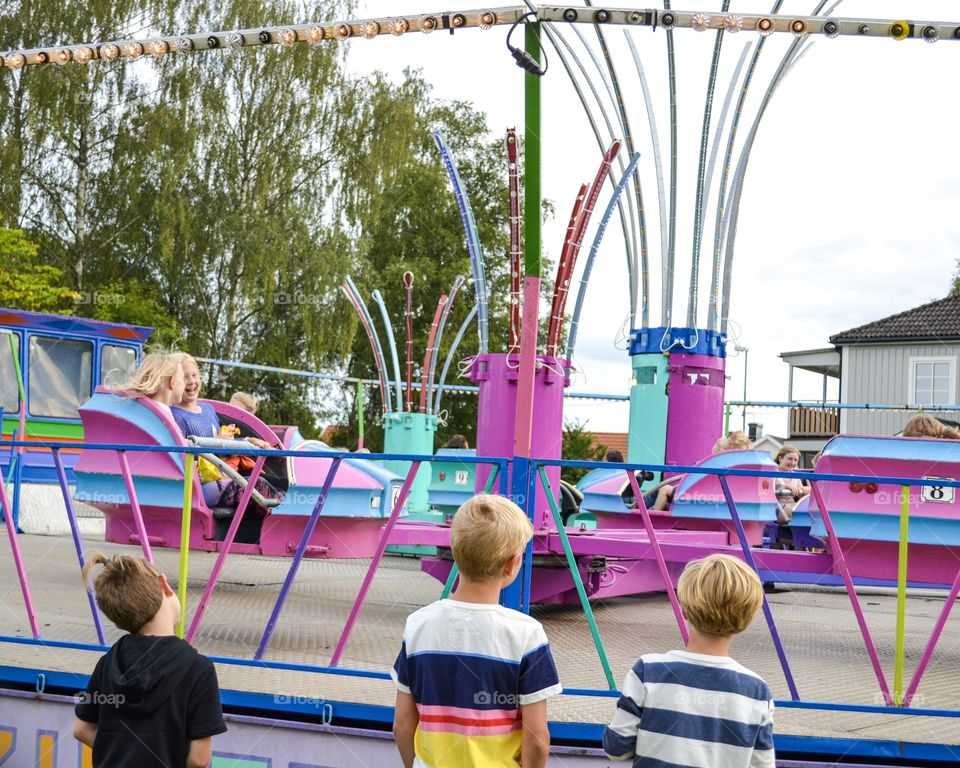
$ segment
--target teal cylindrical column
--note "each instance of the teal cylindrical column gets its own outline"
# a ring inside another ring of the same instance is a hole
[[[407,412],[393,412],[385,414],[383,425],[384,431],[384,453],[393,454],[434,455],[434,440],[438,422],[437,416],[430,414]],[[407,504],[409,519],[432,519],[429,514],[428,492],[431,480],[431,467],[429,463],[422,463],[412,485]],[[383,461],[386,468],[402,477],[406,476],[410,466],[410,461]]]
[[[628,462],[642,464],[665,464],[668,403],[666,388],[668,377],[668,356],[661,353],[632,354],[632,379],[630,393],[630,417],[628,441]]]

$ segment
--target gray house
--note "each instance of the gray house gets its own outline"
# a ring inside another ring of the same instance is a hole
[[[793,401],[793,369],[797,368],[821,374],[824,378],[824,401],[822,405],[791,408],[788,440],[806,454],[815,453],[836,433],[890,435],[898,433],[909,416],[920,406],[955,405],[960,399],[960,382],[958,378],[958,360],[960,356],[960,296],[951,296],[830,336],[831,348],[783,353],[779,356],[790,366],[788,398]],[[893,411],[836,409],[826,402],[827,377],[840,378],[840,399],[842,403],[902,405],[904,410]],[[955,420],[952,413],[944,413],[944,420]]]

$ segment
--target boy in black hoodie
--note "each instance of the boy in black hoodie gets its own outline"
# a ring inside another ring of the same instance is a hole
[[[146,560],[122,554],[107,558],[98,552],[83,568],[84,585],[88,585],[88,574],[93,565],[104,564],[104,570],[96,576],[94,587],[97,603],[103,613],[127,633],[98,661],[85,692],[78,695],[73,736],[93,749],[93,768],[206,768],[212,760],[212,736],[226,731],[214,665],[173,632],[180,615],[180,604],[164,575]]]

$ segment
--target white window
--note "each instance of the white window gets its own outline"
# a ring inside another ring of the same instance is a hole
[[[955,388],[955,360],[950,358],[910,358],[910,403],[921,405],[953,405]]]

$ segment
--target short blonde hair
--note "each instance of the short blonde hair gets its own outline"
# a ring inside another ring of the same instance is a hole
[[[131,633],[136,633],[158,613],[163,601],[163,592],[160,581],[161,572],[145,559],[121,554],[108,558],[97,551],[83,567],[82,576],[85,587],[90,591],[89,574],[94,565],[103,565],[104,569],[95,577],[93,587],[98,607],[117,627]]]
[[[233,394],[230,400],[230,404],[238,407],[252,414],[255,414],[257,409],[258,403],[256,399],[249,393],[238,391]]]
[[[185,357],[184,353],[160,351],[154,351],[145,355],[139,367],[131,379],[117,387],[118,392],[127,394],[134,397],[140,396],[152,397],[162,390],[168,381],[175,376]]]
[[[483,580],[499,575],[508,561],[525,547],[533,536],[533,526],[526,514],[514,503],[505,497],[489,494],[479,494],[469,500],[459,508],[453,519],[450,535],[452,552],[461,574],[468,579]]]
[[[686,620],[702,634],[711,636],[724,637],[740,633],[749,625],[762,603],[764,590],[757,574],[742,561],[729,555],[715,554],[706,558],[689,562],[678,582],[677,593]]]
[[[739,430],[729,433],[725,441],[725,450],[738,449],[749,449],[751,446],[751,442],[748,436],[742,431]]]

